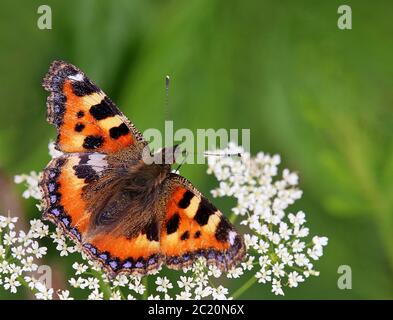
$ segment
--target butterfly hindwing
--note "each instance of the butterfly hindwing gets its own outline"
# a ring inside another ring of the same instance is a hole
[[[51,221],[63,229],[72,240],[80,244],[84,252],[93,260],[99,262],[110,275],[116,274],[121,272],[133,274],[144,274],[153,269],[157,268],[162,262],[159,246],[158,223],[152,220],[139,232],[130,237],[103,229],[93,233],[97,214],[91,210],[92,204],[90,199],[86,195],[86,190],[99,181],[106,179],[107,175],[105,171],[109,167],[106,154],[96,153],[76,153],[74,154],[65,154],[52,160],[45,170],[40,184],[44,201],[44,218]],[[97,191],[106,193],[104,189]]]
[[[161,229],[160,249],[165,258],[168,267],[176,269],[188,266],[192,263],[194,259],[202,256],[206,258],[209,264],[214,264],[223,270],[228,270],[243,258],[245,251],[244,242],[242,236],[235,230],[233,226],[221,212],[210,203],[208,199],[201,194],[189,181],[182,177],[174,174],[171,174],[166,183],[169,196],[168,197],[166,209],[166,216]]]
[[[62,61],[54,61],[44,79],[43,85],[45,89],[51,93],[47,101],[47,117],[48,121],[57,127],[58,133],[56,148],[64,152],[87,152],[96,151],[104,153],[113,153],[138,142],[144,142],[142,135],[127,119],[110,99],[94,84],[89,79],[84,73],[74,66]]]

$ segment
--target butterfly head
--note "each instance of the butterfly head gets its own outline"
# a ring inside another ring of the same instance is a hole
[[[164,166],[169,166],[169,167],[175,163],[180,151],[180,149],[179,145],[174,145],[176,146],[169,147],[165,147],[163,148],[153,155],[153,162],[156,164]]]
[[[148,193],[157,189],[169,175],[171,171],[171,166],[176,162],[176,155],[179,149],[177,145],[176,146],[164,148],[151,156],[151,161],[147,161],[143,158],[136,162],[136,163],[132,161],[133,164],[129,166],[121,179],[125,180],[127,189],[133,192],[144,193]]]

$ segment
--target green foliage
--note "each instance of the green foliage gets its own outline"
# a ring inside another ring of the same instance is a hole
[[[353,12],[353,30],[340,31],[336,26],[339,1],[221,1],[215,0],[165,1],[46,1],[53,11],[53,30],[39,30],[36,25],[39,1],[19,1],[2,1],[0,13],[0,171],[11,179],[16,173],[40,170],[47,164],[47,141],[55,136],[55,130],[45,122],[45,94],[39,83],[53,59],[64,59],[80,67],[110,96],[142,131],[151,127],[162,129],[165,116],[174,119],[175,128],[251,128],[251,150],[282,154],[285,166],[300,173],[304,194],[299,206],[307,212],[313,233],[328,235],[330,241],[323,259],[318,265],[322,275],[289,292],[288,298],[393,298],[393,134],[392,98],[393,74],[391,28],[392,1],[347,1]],[[212,180],[205,175],[205,166],[185,166],[183,173],[206,193],[214,186]],[[342,264],[351,265],[353,272],[353,290],[342,291],[337,288],[337,267]],[[272,298],[266,288],[257,284],[244,294],[244,298]],[[172,79],[169,116],[164,113],[165,90],[164,77],[167,73]],[[38,216],[37,209],[25,204],[26,216]]]

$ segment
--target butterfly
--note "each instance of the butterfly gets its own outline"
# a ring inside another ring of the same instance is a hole
[[[223,270],[228,270],[242,260],[245,254],[244,239],[222,213],[185,178],[172,172],[171,163],[145,163],[142,152],[148,149],[148,143],[137,129],[116,106],[83,72],[73,65],[62,61],[54,61],[43,81],[43,86],[50,94],[47,99],[47,121],[57,127],[56,149],[62,152],[60,156],[51,160],[44,170],[40,184],[43,195],[43,218],[62,228],[68,237],[78,244],[89,258],[99,263],[109,275],[126,274],[146,274],[157,269],[164,263],[170,268],[177,269],[188,267],[199,257],[205,257],[208,264],[213,264]],[[164,157],[171,155],[174,160],[175,147],[163,149],[158,155]]]

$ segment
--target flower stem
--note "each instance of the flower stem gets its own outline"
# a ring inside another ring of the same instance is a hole
[[[236,214],[232,212],[232,213],[229,218],[230,222],[233,224],[235,223],[238,217],[238,215],[236,215]]]
[[[18,280],[22,285],[24,287],[29,290],[34,294],[38,292],[37,291],[35,288],[31,288],[27,282],[26,282],[22,276],[18,276],[17,280],[18,278]]]
[[[92,270],[95,275],[99,280],[99,284],[102,292],[103,292],[105,301],[106,300],[109,300],[112,294],[112,291],[110,285],[104,281],[104,279],[102,273],[94,270]]]
[[[144,278],[143,276],[142,282],[145,288],[145,290],[143,294],[143,300],[147,300],[149,294],[148,291],[149,287],[148,289],[148,278],[146,275]]]
[[[232,294],[233,299],[237,299],[238,298],[247,290],[252,286],[254,285],[257,280],[258,279],[254,276],[252,276],[248,281],[243,284],[240,288],[235,291],[233,295]]]

